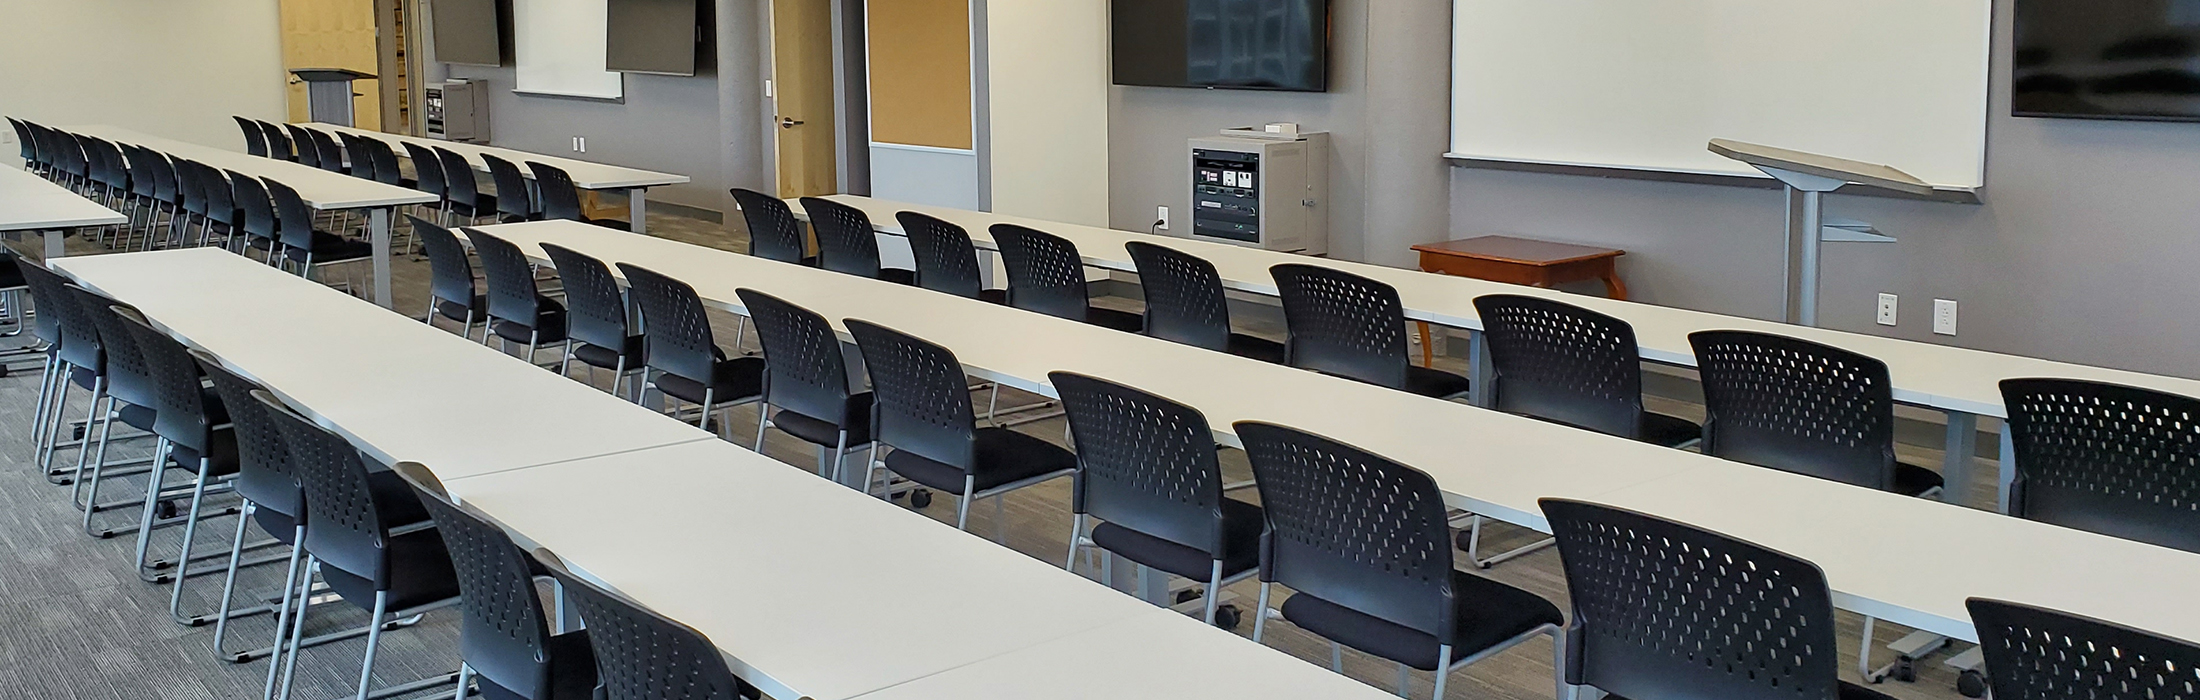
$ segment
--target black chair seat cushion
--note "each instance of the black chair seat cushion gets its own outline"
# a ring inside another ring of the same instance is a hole
[[[1467,393],[1471,385],[1468,379],[1459,375],[1435,369],[1408,365],[1405,390],[1414,394],[1438,398],[1450,398]]]
[[[445,544],[438,531],[434,527],[392,536],[384,541],[389,577],[387,611],[394,612],[453,598],[460,595],[456,575]],[[358,572],[346,571],[324,563],[320,568],[324,582],[344,600],[364,610],[373,610],[375,590],[374,581]]]
[[[353,240],[321,231],[313,231],[310,257],[315,264],[340,262],[369,258],[373,256],[373,246],[369,242]],[[289,247],[284,250],[285,256],[296,262],[305,262],[308,257],[308,251],[297,247]]]
[[[980,289],[978,299],[985,302],[1002,305],[1008,305],[1007,289]]]
[[[772,425],[788,434],[813,444],[829,448],[838,444],[840,431],[845,428],[848,434],[847,446],[851,447],[871,441],[871,420],[873,393],[865,392],[849,396],[844,414],[838,422],[830,421],[783,409],[772,415]]]
[[[125,401],[118,401],[116,408],[117,418],[126,425],[148,432],[152,431],[157,416],[154,408]],[[210,425],[220,426],[231,422],[224,406],[219,397],[210,387],[202,390],[202,408],[207,412]]]
[[[975,491],[980,492],[1050,473],[1074,469],[1076,457],[1067,450],[1040,439],[1006,428],[990,427],[976,430],[974,445],[974,470]],[[963,469],[932,460],[910,452],[897,450],[889,453],[884,460],[885,466],[892,471],[929,488],[956,494],[963,493],[965,474]]]
[[[211,432],[209,450],[209,474],[214,477],[227,476],[237,473],[239,466],[239,453],[234,430],[223,428]],[[171,445],[171,460],[181,468],[193,471],[198,469],[201,456],[197,451],[180,445]]]
[[[476,295],[473,300],[471,308],[465,304],[446,300],[437,300],[435,307],[438,314],[450,320],[466,323],[469,319],[482,320],[486,315],[486,295]]]
[[[1866,687],[1850,683],[1842,680],[1838,683],[1837,694],[1837,700],[1893,700],[1892,697]],[[1604,696],[1610,700],[1629,700],[1622,696],[1610,694]]]
[[[10,290],[27,288],[28,284],[21,271],[16,265],[0,265],[0,290]]]
[[[93,389],[98,373],[91,368],[83,367],[72,367],[70,374],[70,382],[88,391]],[[49,353],[58,351],[58,346],[50,346]]]
[[[621,230],[628,230],[631,228],[629,223],[623,220],[609,219],[586,218],[583,222],[594,225]]]
[[[1905,463],[1898,463],[1895,472],[1893,492],[1908,495],[1921,495],[1935,488],[1944,486],[1943,477],[1935,471],[1922,467]]]
[[[627,337],[623,348],[615,349],[584,343],[576,343],[572,350],[574,358],[588,365],[599,368],[616,370],[622,366],[620,360],[624,358],[624,368],[631,370],[639,368],[646,364],[646,335],[632,335]]]
[[[714,408],[761,396],[766,367],[765,360],[758,357],[740,357],[716,362],[713,368],[709,386],[688,378],[667,373],[658,375],[654,382],[664,393],[688,402],[699,404],[705,400],[706,388],[714,389],[711,397]]]
[[[1203,548],[1189,546],[1110,523],[1102,523],[1092,530],[1092,539],[1097,546],[1142,565],[1202,582],[1209,580],[1215,556]],[[1222,558],[1224,579],[1258,567],[1258,539],[1264,527],[1262,509],[1258,506],[1225,497],[1223,501],[1225,553]]]
[[[1536,594],[1456,569],[1452,577],[1457,620],[1451,662],[1466,658],[1545,624],[1563,624],[1563,617],[1556,606]],[[1437,669],[1437,639],[1432,635],[1382,619],[1303,593],[1297,593],[1285,601],[1280,612],[1292,623],[1343,645],[1424,671]]]
[[[279,511],[264,504],[255,504],[260,506],[253,511],[252,518],[273,539],[283,544],[293,544],[295,537],[296,520],[292,515]]]
[[[558,301],[541,296],[538,300],[538,314],[535,325],[529,326],[502,320],[491,321],[490,328],[499,337],[512,342],[529,343],[531,331],[534,335],[534,340],[540,344],[562,342],[565,338],[567,328],[565,308]]]
[[[477,193],[475,202],[467,202],[456,200],[450,200],[448,204],[451,210],[460,215],[470,218],[476,218],[497,212],[496,195],[487,193]]]
[[[915,286],[915,271],[911,270],[894,268],[880,268],[878,279],[899,284]]]
[[[1136,313],[1098,307],[1088,307],[1085,321],[1089,324],[1125,332],[1138,333],[1143,332],[1144,322],[1142,315]]]
[[[1690,441],[1700,439],[1702,435],[1702,429],[1699,424],[1681,418],[1648,411],[1643,411],[1641,420],[1642,430],[1641,441],[1667,447],[1677,447]]]
[[[553,636],[544,641],[545,662],[549,670],[549,694],[544,697],[526,697],[503,687],[486,676],[477,674],[481,696],[488,700],[592,700],[598,680],[593,647],[585,629]]]
[[[1284,363],[1286,359],[1286,347],[1283,343],[1253,336],[1231,333],[1225,351],[1232,355],[1278,364]]]

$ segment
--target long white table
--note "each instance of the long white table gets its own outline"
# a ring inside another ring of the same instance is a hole
[[[219,357],[226,366],[269,387],[289,405],[346,437],[383,464],[418,460],[450,478],[714,438],[708,433],[416,320],[216,248],[63,258],[52,266],[80,284],[135,306],[157,325],[186,343]]]
[[[50,260],[63,256],[63,243],[69,230],[81,227],[126,224],[127,217],[30,172],[13,168],[0,168],[0,232],[38,232],[43,235],[43,257]]]
[[[649,187],[687,183],[692,180],[688,176],[635,169],[505,148],[380,132],[310,121],[299,126],[335,134],[344,134],[380,140],[391,144],[399,158],[409,158],[409,152],[401,145],[407,143],[449,150],[465,157],[477,171],[488,172],[487,164],[479,157],[486,153],[521,165],[523,175],[532,179],[534,174],[523,165],[527,161],[540,162],[563,169],[572,177],[577,188],[587,190],[624,190],[628,195],[632,232],[646,233],[646,194]]]
[[[1161,341],[954,296],[664,240],[625,235],[573,222],[537,222],[485,228],[547,263],[538,245],[549,241],[610,262],[633,263],[687,281],[711,306],[741,313],[734,289],[746,287],[773,294],[832,319],[863,318],[908,332],[951,348],[974,375],[1050,396],[1047,371],[1072,370],[1151,390],[1202,410],[1227,445],[1232,421],[1256,420],[1296,426],[1367,449],[1431,473],[1451,505],[1548,533],[1536,499],[1552,497],[1601,501],[1670,487],[1677,497],[1626,501],[1625,505],[1785,549],[1824,567],[1841,607],[1950,637],[1974,639],[1963,605],[1966,596],[1992,594],[2133,624],[2184,638],[2200,638],[2200,606],[2187,591],[2200,576],[2200,556],[1712,458]],[[1943,535],[1955,547],[1922,547],[1922,537]],[[2143,572],[2146,576],[2101,576],[2099,572]]]
[[[844,195],[826,197],[863,210],[880,233],[906,235],[893,215],[901,210],[928,214],[964,227],[980,249],[998,249],[988,229],[995,223],[1017,224],[1057,234],[1075,243],[1086,265],[1117,271],[1136,271],[1123,243],[1142,240],[1200,256],[1215,265],[1226,288],[1269,296],[1278,293],[1268,268],[1285,262],[1325,265],[1375,279],[1397,287],[1407,318],[1473,331],[1478,344],[1482,324],[1472,300],[1486,294],[1517,294],[1553,298],[1621,318],[1634,326],[1643,359],[1692,368],[1696,363],[1687,335],[1700,330],[1737,329],[1792,336],[1839,347],[1879,359],[1888,365],[1894,398],[1899,402],[1936,409],[1948,414],[1944,475],[1950,484],[1968,484],[1979,416],[2006,418],[1998,384],[2003,378],[2062,377],[2116,383],[2200,397],[2200,381],[1752,319],[1355,262],[1297,255],[1228,244]],[[2006,512],[2009,485],[2014,474],[2004,431],[2000,479],[2000,508]],[[1476,350],[1477,397],[1490,384],[1488,364]],[[1949,488],[1942,497],[1960,503],[1968,489]],[[789,200],[798,217],[808,218],[797,200]]]
[[[105,124],[61,127],[64,131],[147,148],[170,156],[193,160],[219,169],[275,180],[294,188],[309,205],[319,211],[366,210],[374,254],[373,269],[374,299],[385,307],[391,307],[391,241],[392,209],[399,206],[435,202],[435,197],[419,191],[301,165],[297,163],[167,139]]]

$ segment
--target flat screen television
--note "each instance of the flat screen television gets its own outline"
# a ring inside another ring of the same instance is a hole
[[[607,45],[606,68],[611,71],[691,76],[697,74],[697,58],[701,41],[698,0],[609,0],[607,10]]]
[[[2200,0],[2018,0],[2015,7],[2012,67],[2012,111],[2015,116],[2108,119],[2200,121]]]
[[[1330,0],[1111,0],[1113,83],[1120,85],[1321,92],[1328,88],[1328,60],[1330,37]]]
[[[435,59],[439,62],[495,66],[503,62],[502,22],[497,0],[431,0],[428,9],[432,26]]]

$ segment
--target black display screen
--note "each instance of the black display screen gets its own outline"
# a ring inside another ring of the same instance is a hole
[[[2016,3],[2012,85],[2012,112],[2017,116],[2119,119],[2200,121],[2200,0],[2020,0]]]
[[[1325,92],[1328,82],[1329,0],[1111,0],[1113,82],[1122,85]]]

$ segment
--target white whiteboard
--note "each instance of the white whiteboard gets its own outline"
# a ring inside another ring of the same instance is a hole
[[[1992,0],[1454,0],[1452,155],[1477,159],[1646,170],[1760,176],[1750,167],[1706,151],[1710,138],[1725,138],[1894,166],[1938,187],[1975,188],[1983,183]]]
[[[515,34],[515,92],[607,99],[623,98],[623,74],[606,70],[608,13],[607,0],[513,0]]]

